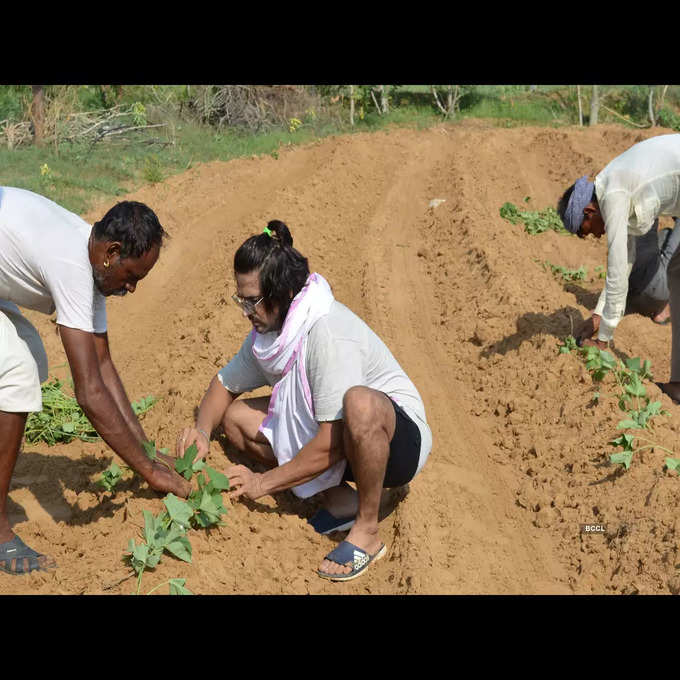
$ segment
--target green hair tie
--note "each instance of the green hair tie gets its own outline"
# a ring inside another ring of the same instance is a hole
[[[263,231],[265,233],[270,237],[273,238],[274,236],[273,232],[267,227],[265,227]]]

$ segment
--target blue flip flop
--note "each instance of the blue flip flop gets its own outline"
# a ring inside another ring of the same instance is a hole
[[[16,534],[10,541],[0,544],[0,571],[14,575],[27,573],[34,571],[42,570],[46,571],[51,568],[56,567],[56,562],[51,558],[46,558],[41,565],[39,558],[47,556],[37,552],[26,545]],[[27,569],[24,569],[24,558],[28,559]],[[11,567],[14,560],[14,568]]]
[[[332,581],[347,581],[356,578],[362,574],[372,562],[381,558],[386,554],[386,547],[384,542],[375,554],[370,555],[360,548],[347,541],[343,541],[324,558],[344,566],[352,566],[352,570],[346,574],[331,574],[317,569],[317,573],[320,577]]]
[[[321,534],[327,534],[336,531],[346,531],[354,525],[356,517],[350,517],[338,518],[333,515],[326,509],[321,509],[307,521],[313,527],[315,531]]]

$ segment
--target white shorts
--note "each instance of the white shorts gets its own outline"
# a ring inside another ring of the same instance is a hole
[[[47,356],[42,342],[36,329],[21,313],[16,305],[5,300],[0,300],[0,411],[13,412],[38,412],[42,410],[40,383],[47,379]]]

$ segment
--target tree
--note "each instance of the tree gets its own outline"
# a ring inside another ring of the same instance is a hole
[[[34,143],[37,147],[43,145],[44,131],[44,85],[33,85],[32,88],[33,97],[30,112],[30,117],[33,124]]]
[[[385,89],[385,85],[381,85],[378,87],[380,94],[380,103],[382,110],[383,114],[389,114],[389,107],[388,100]]]
[[[431,90],[438,108],[443,113],[446,118],[455,114],[455,110],[457,109],[460,97],[460,87],[457,85],[447,85],[447,89],[446,106],[443,105],[439,98],[437,91],[436,86],[432,85]]]
[[[599,87],[596,85],[592,85],[592,93],[590,105],[590,118],[589,125],[593,126],[598,124],[598,117],[600,104],[599,95]]]
[[[350,122],[351,126],[354,126],[354,111],[355,107],[354,90],[354,86],[349,84],[350,113]]]

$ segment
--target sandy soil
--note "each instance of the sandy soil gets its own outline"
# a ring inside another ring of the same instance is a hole
[[[188,588],[197,594],[360,593],[397,594],[676,593],[680,588],[677,570],[680,526],[675,509],[680,498],[680,479],[663,467],[663,451],[645,451],[624,475],[606,465],[620,415],[612,398],[592,407],[590,377],[576,356],[557,354],[557,344],[593,307],[602,282],[594,277],[594,266],[605,263],[605,243],[548,233],[532,237],[498,216],[504,201],[520,204],[527,195],[536,209],[555,204],[565,187],[584,172],[594,174],[616,155],[652,133],[607,126],[592,129],[496,128],[478,122],[419,131],[405,130],[333,138],[303,147],[282,149],[280,155],[205,164],[128,196],[153,206],[171,237],[153,271],[131,297],[109,301],[111,349],[131,400],[153,393],[162,400],[142,418],[146,432],[161,446],[173,446],[178,430],[188,424],[212,376],[237,350],[250,325],[228,299],[233,290],[231,264],[235,247],[274,217],[288,222],[297,246],[332,284],[336,297],[360,315],[386,341],[423,396],[435,440],[431,457],[405,500],[380,525],[389,553],[361,578],[346,584],[331,584],[316,577],[316,566],[344,535],[317,536],[305,522],[318,506],[287,493],[230,506],[225,526],[210,532],[192,531],[193,564],[165,556],[156,570],[145,573],[142,593],[172,577],[186,578]],[[11,488],[9,509],[17,532],[27,543],[55,557],[59,566],[54,572],[15,577],[0,574],[1,594],[127,594],[135,591],[135,580],[122,560],[129,539],[139,535],[143,509],[161,511],[162,499],[136,477],[124,481],[115,495],[99,491],[93,481],[115,456],[105,445],[74,442],[66,446],[27,445],[19,459]],[[668,379],[671,330],[633,314],[620,323],[614,348],[618,356],[650,358],[657,381]],[[69,375],[52,319],[28,312],[45,340],[53,376]],[[656,429],[656,440],[671,450],[680,425],[680,412],[663,396],[659,398],[671,412]],[[545,260],[572,268],[587,266],[588,280],[567,285],[539,266]],[[223,438],[212,442],[211,463],[222,470],[239,457]],[[608,535],[581,535],[580,523],[606,523]],[[100,217],[109,203],[84,216],[91,222]],[[446,199],[430,209],[432,199]]]

